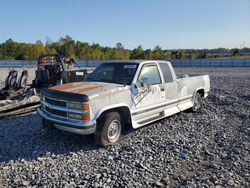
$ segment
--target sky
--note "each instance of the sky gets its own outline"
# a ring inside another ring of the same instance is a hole
[[[197,49],[209,49],[221,47],[226,48],[235,48],[250,47],[250,0],[0,0],[0,44],[10,38],[19,42],[33,43],[38,40],[45,42],[48,36],[52,41],[57,41],[61,37],[70,36],[75,40],[92,43],[98,43],[103,46],[107,46],[114,47],[117,42],[121,42],[125,48],[132,49],[141,44],[144,49],[149,48],[153,49],[157,44],[164,49],[188,49],[192,48]]]

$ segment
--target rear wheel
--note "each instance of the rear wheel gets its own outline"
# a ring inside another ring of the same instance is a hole
[[[201,109],[202,105],[202,95],[200,93],[196,93],[194,100],[194,104],[192,108],[192,111],[195,112],[196,112]]]
[[[97,122],[97,127],[95,135],[95,139],[97,144],[103,146],[113,145],[117,143],[120,139],[121,138],[122,126],[122,122],[119,113],[115,112],[110,112],[101,116]]]
[[[45,119],[42,119],[43,130],[47,132],[50,132],[54,130],[55,128],[53,125],[53,123]]]

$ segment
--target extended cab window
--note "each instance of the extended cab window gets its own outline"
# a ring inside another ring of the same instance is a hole
[[[172,73],[168,65],[169,64],[164,63],[160,63],[160,67],[164,76],[164,79],[166,83],[169,82],[173,82],[173,78]]]
[[[149,83],[153,85],[156,84],[161,84],[161,80],[160,76],[159,71],[156,65],[144,65],[142,69],[138,80],[140,81],[143,78],[147,78],[149,79]]]

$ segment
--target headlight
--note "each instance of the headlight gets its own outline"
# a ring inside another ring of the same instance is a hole
[[[89,109],[89,104],[88,103],[84,103],[84,104],[72,102],[68,102],[68,108],[82,110],[89,111],[90,107]]]
[[[82,108],[82,104],[80,103],[68,102],[68,108],[74,109],[78,109],[81,110]]]
[[[81,113],[75,113],[69,112],[68,114],[68,118],[77,119],[79,120],[90,121],[90,112],[89,114],[90,108],[89,103],[80,103],[72,102],[68,102],[68,103],[67,107],[71,109],[82,110],[84,111]]]
[[[68,113],[68,117],[73,119],[77,119],[82,120],[82,114],[70,113]]]
[[[75,119],[79,120],[90,121],[90,114],[89,113],[83,114],[72,113],[68,113],[68,118]]]

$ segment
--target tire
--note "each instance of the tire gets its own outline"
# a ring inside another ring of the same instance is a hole
[[[196,93],[194,100],[194,104],[192,108],[191,107],[192,112],[196,112],[200,110],[202,106],[202,95],[200,93]]]
[[[54,128],[53,123],[45,119],[42,119],[43,130],[46,132],[50,132],[54,130],[55,130],[55,126]]]
[[[97,122],[97,128],[95,134],[95,138],[96,144],[100,145],[101,146],[106,146],[113,145],[117,143],[118,143],[121,138],[122,131],[123,125],[121,118],[118,112],[108,112],[110,113],[105,113],[105,114],[101,116]]]

